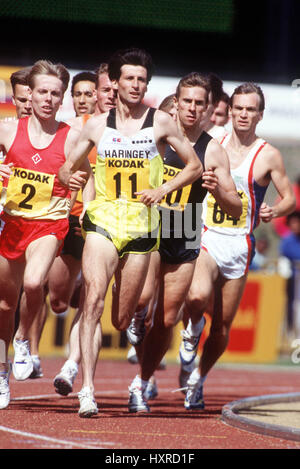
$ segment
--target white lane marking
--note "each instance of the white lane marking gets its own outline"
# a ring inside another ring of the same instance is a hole
[[[41,435],[22,431],[7,427],[1,426],[0,427],[0,431],[7,432],[5,433],[10,433],[22,436],[23,437],[27,437],[39,440],[45,441],[49,443],[53,443],[69,447],[69,448],[76,447],[82,448],[85,449],[105,449],[101,447],[85,445],[80,443],[64,440],[54,438]]]
[[[90,445],[72,441],[59,439],[38,434],[23,431],[3,426],[0,426],[0,431],[16,434],[25,437],[36,439],[69,447],[76,447],[86,449],[105,449],[105,446],[115,446],[115,442],[105,442],[103,441],[99,442],[95,442],[94,446],[92,442]],[[57,394],[41,394],[43,395],[28,396],[24,396],[13,398],[12,397],[11,401],[33,400],[49,398],[54,398],[58,399],[64,396],[60,396]],[[73,393],[68,396],[77,396],[77,394]],[[95,446],[99,444],[104,446]]]

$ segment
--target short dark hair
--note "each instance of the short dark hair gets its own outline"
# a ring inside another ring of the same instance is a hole
[[[247,82],[243,84],[242,84],[235,88],[234,92],[233,93],[230,98],[230,107],[232,107],[233,103],[233,99],[235,95],[248,94],[255,93],[259,96],[260,100],[259,105],[259,111],[264,111],[265,107],[265,100],[264,95],[262,89],[258,85],[251,82]]]
[[[224,93],[223,88],[223,82],[219,76],[214,73],[210,72],[207,76],[210,85],[212,96],[212,103],[215,107],[217,104],[221,99],[222,94]]]
[[[95,84],[96,86],[96,81],[97,77],[95,73],[93,72],[88,71],[84,71],[75,75],[72,80],[71,88],[71,92],[72,98],[74,93],[74,88],[77,83],[81,81],[89,81]]]
[[[211,90],[209,78],[197,72],[192,72],[182,78],[181,79],[178,84],[176,90],[176,97],[178,100],[181,90],[181,88],[186,87],[201,87],[205,89],[207,93],[206,102],[208,99],[208,95]]]
[[[22,69],[21,69],[11,74],[10,79],[11,84],[13,92],[13,95],[15,92],[15,88],[17,84],[28,86],[28,80],[29,72],[31,71],[31,67],[27,67]]]
[[[151,57],[145,50],[136,48],[130,48],[128,49],[120,50],[114,53],[110,59],[108,63],[108,68],[109,76],[110,80],[119,80],[121,73],[121,67],[124,65],[136,65],[143,66],[147,71],[147,84],[151,80],[153,73],[153,62]]]

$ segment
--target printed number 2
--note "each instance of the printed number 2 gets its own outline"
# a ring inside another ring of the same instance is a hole
[[[22,193],[26,195],[27,195],[21,202],[19,205],[19,207],[29,210],[31,210],[33,206],[32,205],[27,203],[29,201],[35,196],[36,192],[36,190],[34,186],[30,184],[24,184],[22,188]]]

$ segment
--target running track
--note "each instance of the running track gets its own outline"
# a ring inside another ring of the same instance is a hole
[[[127,409],[128,387],[137,370],[137,365],[131,365],[125,361],[99,361],[95,381],[99,415],[90,419],[82,419],[77,416],[78,402],[76,393],[80,390],[81,378],[79,373],[74,386],[74,393],[65,398],[55,394],[52,382],[63,362],[62,358],[42,359],[44,375],[41,379],[16,382],[12,375],[10,382],[12,402],[8,408],[0,411],[0,449],[103,449],[109,452],[113,450],[156,449],[181,449],[189,451],[200,449],[300,449],[300,443],[256,434],[232,427],[221,421],[221,410],[225,404],[245,397],[296,392],[300,391],[300,374],[297,366],[284,368],[276,367],[219,366],[214,369],[207,379],[205,392],[206,410],[197,412],[186,412],[183,407],[183,395],[179,392],[171,392],[178,387],[177,381],[178,365],[169,363],[166,370],[157,372],[159,395],[155,401],[150,401],[151,410],[150,414],[129,414]]]

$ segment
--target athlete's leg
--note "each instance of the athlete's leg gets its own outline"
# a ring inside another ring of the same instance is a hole
[[[133,315],[134,311],[136,311],[137,305],[143,289],[147,274],[150,260],[150,253],[145,254],[127,254],[120,262],[115,274],[115,286],[112,303],[112,322],[115,328],[119,330],[125,330],[129,325]]]
[[[69,306],[70,300],[74,289],[75,283],[81,268],[81,260],[76,259],[70,255],[61,255],[56,258],[49,272],[49,297],[52,310],[57,314],[64,312]]]
[[[105,298],[110,281],[119,263],[119,257],[116,249],[112,242],[101,236],[92,233],[88,233],[86,238],[82,260],[82,270],[85,283],[85,298],[80,327],[80,344],[82,365],[83,381],[83,388],[88,386],[93,393],[94,391],[93,377],[96,365],[94,357],[94,339],[98,323],[103,312]]]
[[[155,305],[157,301],[158,283],[159,272],[160,266],[160,256],[158,251],[156,251],[151,253],[149,266],[146,278],[142,292],[138,302],[138,305],[132,321],[139,317],[139,313],[142,311],[146,311],[143,317],[144,326],[145,330],[145,334],[147,334],[152,326],[154,309]],[[143,350],[143,340],[140,344],[135,346],[136,353],[139,361],[142,356]]]
[[[36,240],[30,243],[26,250],[25,256],[26,258],[26,265],[24,273],[23,290],[24,288],[24,301],[22,310],[20,310],[20,320],[18,329],[15,335],[15,340],[24,340],[28,339],[29,330],[35,317],[39,313],[44,302],[44,289],[46,281],[50,268],[54,261],[58,249],[61,242],[54,235],[47,235]]]
[[[193,275],[195,261],[185,263],[176,265],[162,264],[160,272],[160,283],[157,307],[155,313],[153,326],[145,339],[143,357],[141,367],[141,376],[144,381],[148,381],[152,375],[167,351],[170,345],[174,325],[177,323],[181,306],[188,291]]]
[[[241,300],[247,279],[247,275],[244,276],[238,279],[226,279],[220,275],[215,285],[214,308],[211,328],[208,337],[205,342],[199,366],[201,376],[205,377],[217,361],[225,351],[228,343],[230,329]]]
[[[197,259],[193,277],[187,297],[186,297],[183,309],[186,316],[191,319],[192,324],[196,323],[200,320],[208,305],[214,290],[214,283],[218,276],[218,266],[214,260],[206,251],[202,249]]]
[[[0,348],[1,352],[0,361],[0,371],[7,371],[7,358],[8,348],[12,338],[14,330],[14,315],[16,310],[21,289],[25,264],[24,262],[10,261],[1,256],[0,257],[0,333]]]

